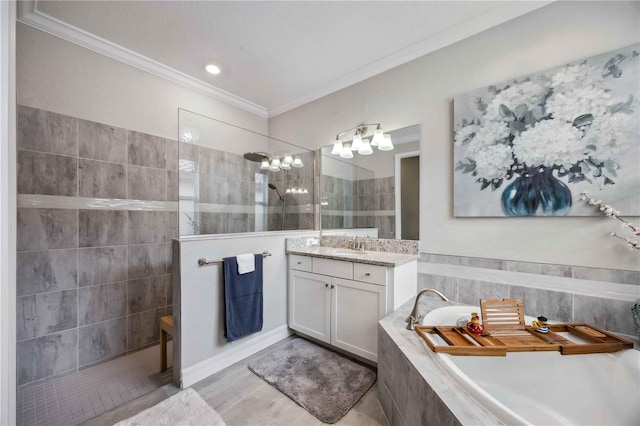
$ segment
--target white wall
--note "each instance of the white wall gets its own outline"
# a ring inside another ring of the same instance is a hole
[[[255,131],[263,134],[267,134],[267,121],[263,118],[221,102],[87,49],[19,23],[17,27],[17,70],[18,103],[24,105],[177,140],[178,130],[178,108],[182,108]]]
[[[210,236],[183,238],[180,242],[180,286],[174,289],[174,296],[178,290],[181,303],[180,324],[180,354],[179,379],[183,387],[187,387],[215,372],[287,336],[287,263],[285,251],[285,238],[319,236],[319,232],[271,232],[255,234]],[[209,260],[219,259],[244,253],[260,253],[267,250],[273,255],[263,259],[263,294],[264,312],[263,331],[228,344],[223,334],[224,314],[224,285],[221,263],[199,267],[196,261],[203,256]]]
[[[638,256],[607,234],[618,226],[601,217],[543,218],[454,218],[452,214],[452,185],[453,97],[468,91],[640,42],[640,2],[557,2],[533,12],[308,104],[269,119],[270,136],[290,140],[306,140],[316,148],[332,140],[336,131],[364,122],[381,122],[385,129],[395,129],[421,123],[421,211],[420,236],[422,252],[586,266],[639,270]]]

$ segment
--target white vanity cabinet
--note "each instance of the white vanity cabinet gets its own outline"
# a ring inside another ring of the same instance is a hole
[[[377,322],[416,294],[417,287],[417,261],[413,261],[396,266],[384,266],[323,258],[290,254],[289,259],[288,317],[289,327],[298,332],[377,363]]]

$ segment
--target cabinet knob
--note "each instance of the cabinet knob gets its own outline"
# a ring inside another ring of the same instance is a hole
[[[334,287],[333,283],[331,286],[331,289],[335,288]]]
[[[370,276],[370,273],[365,273],[365,276]]]
[[[330,286],[327,284],[325,284],[325,287],[327,288]]]
[[[299,265],[303,262],[300,261],[298,261],[297,264]]]

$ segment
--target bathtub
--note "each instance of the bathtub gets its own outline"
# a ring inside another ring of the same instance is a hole
[[[488,411],[506,424],[558,425],[562,424],[585,425],[640,425],[640,350],[629,349],[609,354],[562,355],[558,352],[511,352],[504,356],[454,356],[442,353],[433,354],[436,361],[445,372]],[[428,312],[421,324],[436,325],[453,325],[463,318],[470,318],[470,312],[480,312],[479,307],[465,306],[447,306]],[[438,336],[428,335],[437,344],[444,344]],[[533,319],[526,316],[527,323]]]

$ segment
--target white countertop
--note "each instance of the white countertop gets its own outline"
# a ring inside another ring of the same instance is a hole
[[[292,254],[325,258],[337,260],[393,267],[410,262],[419,258],[418,255],[388,252],[374,251],[366,251],[362,252],[355,250],[331,247],[319,246],[307,247],[286,250],[288,254]]]

